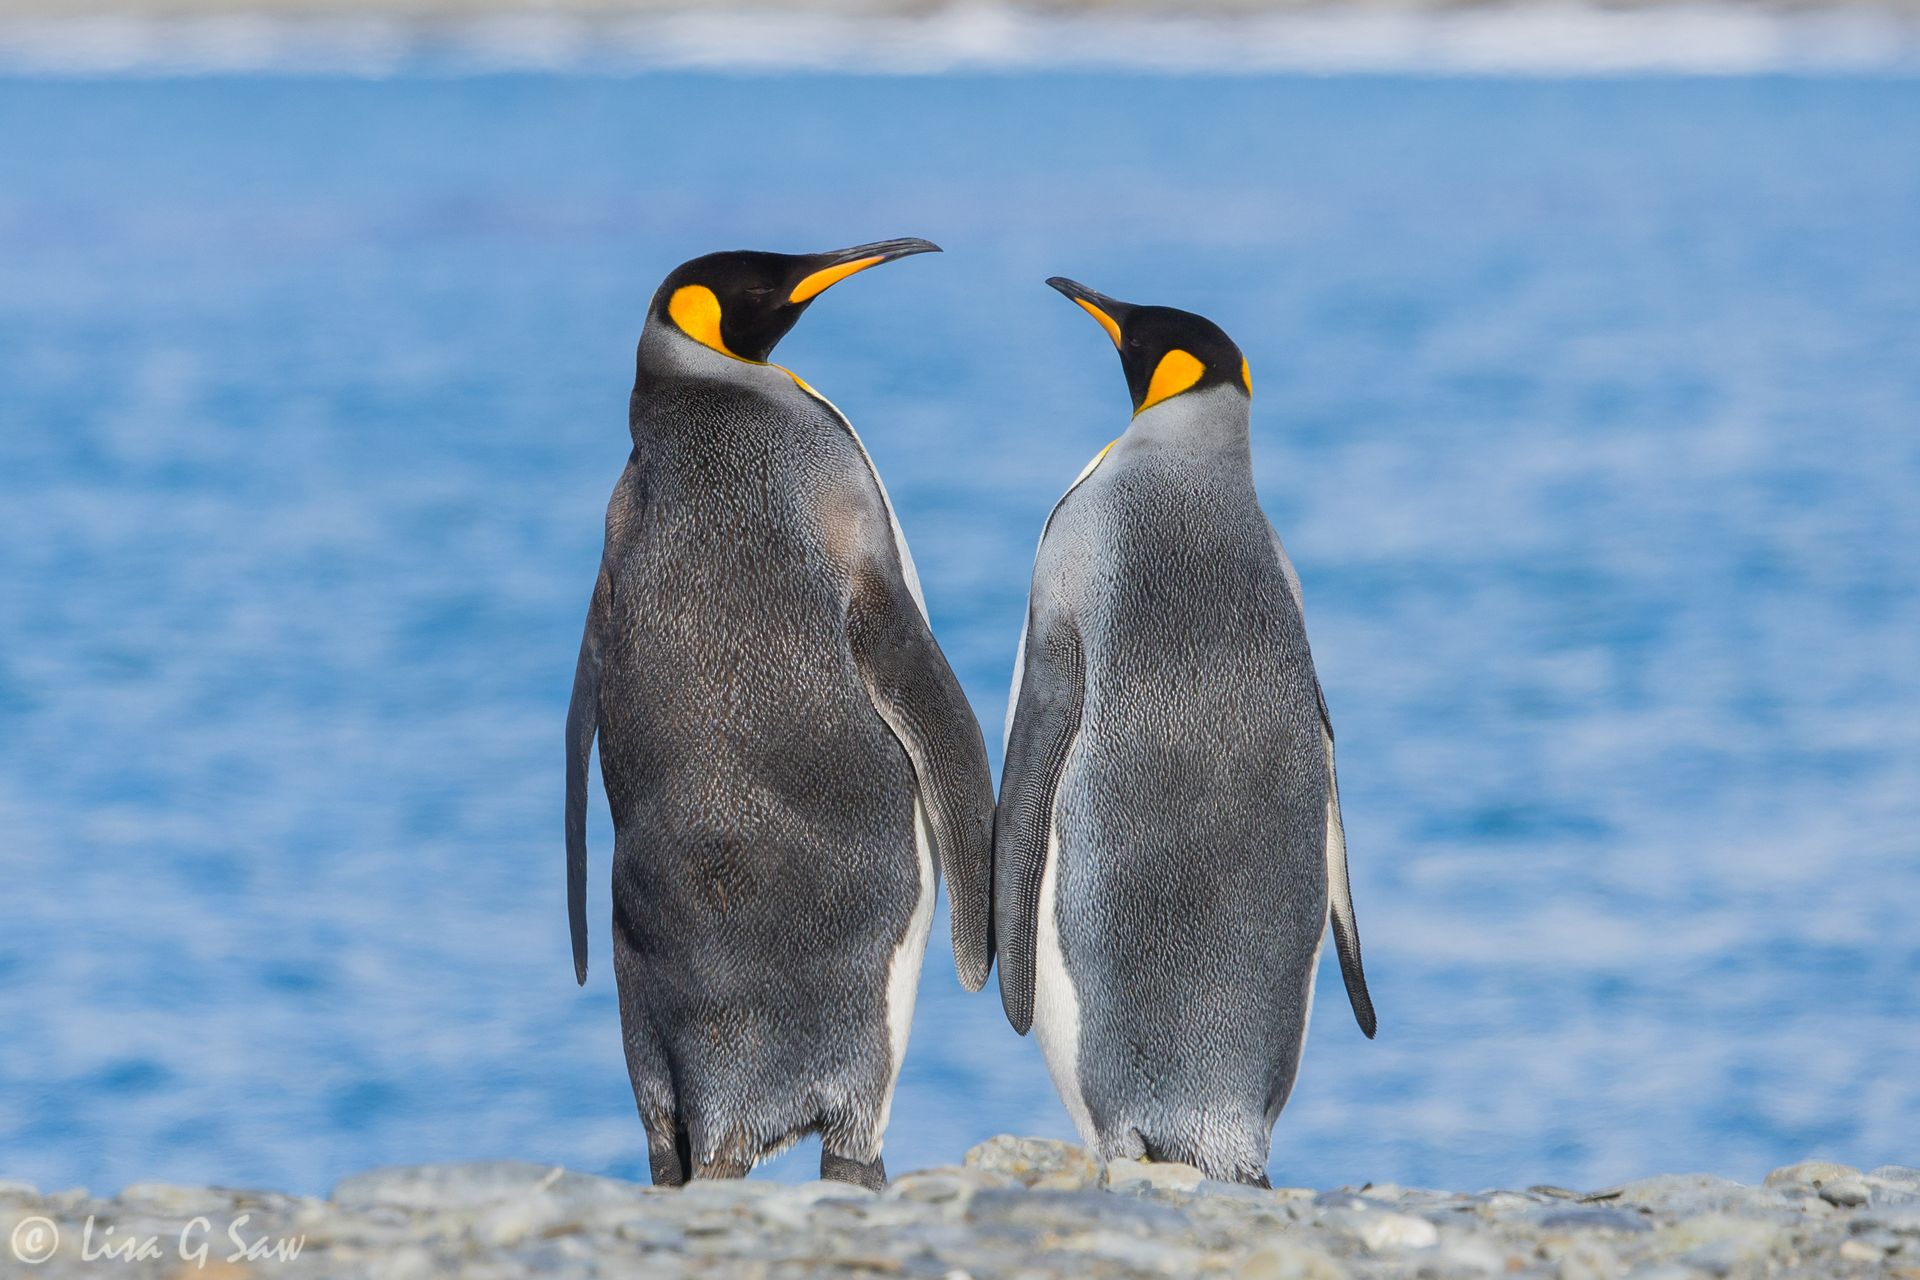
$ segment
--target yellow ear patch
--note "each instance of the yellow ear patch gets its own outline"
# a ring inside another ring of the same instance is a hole
[[[726,347],[721,334],[721,306],[715,293],[703,285],[690,285],[677,288],[669,300],[668,312],[671,319],[683,332],[700,343],[729,356],[735,355]]]
[[[1146,393],[1136,413],[1141,412],[1172,396],[1176,395],[1194,386],[1205,373],[1205,365],[1184,349],[1174,349],[1162,357],[1153,374]]]
[[[789,302],[795,304],[806,302],[840,281],[854,274],[884,261],[884,256],[876,255],[822,269],[804,278],[791,292]]]
[[[1096,320],[1107,333],[1118,350],[1122,345],[1121,330],[1113,318],[1092,303],[1080,298],[1071,299]]]
[[[1243,355],[1242,367],[1241,371],[1243,386],[1250,397],[1251,395],[1251,389],[1250,368],[1247,360]]]

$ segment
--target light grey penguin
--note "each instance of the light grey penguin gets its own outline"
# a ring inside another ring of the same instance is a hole
[[[1087,466],[1052,511],[1040,541],[1015,673],[995,837],[995,930],[1004,1009],[1018,1032],[1035,1026],[1052,1077],[1084,1141],[1105,1156],[1187,1161],[1215,1177],[1263,1185],[1273,1123],[1291,1091],[1304,1045],[1321,942],[1330,918],[1349,998],[1364,1034],[1375,1034],[1350,895],[1328,716],[1309,653],[1298,579],[1254,492],[1249,445],[1250,380],[1242,353],[1212,321],[1176,309],[1127,305],[1062,278],[1047,281],[1094,317],[1119,349],[1135,409],[1130,427]]]
[[[614,827],[613,948],[627,1062],[656,1184],[736,1176],[810,1132],[822,1136],[821,1176],[876,1186],[885,1181],[880,1149],[912,1013],[940,865],[949,884],[954,952],[962,983],[978,990],[990,967],[992,785],[980,728],[930,630],[914,566],[882,483],[847,418],[797,376],[768,361],[774,347],[818,293],[859,270],[937,247],[906,238],[813,256],[731,251],[694,259],[673,271],[654,295],[639,344],[629,420],[634,448],[607,507],[604,553],[582,640],[566,731],[568,892],[576,975],[584,983],[587,769],[595,733]]]

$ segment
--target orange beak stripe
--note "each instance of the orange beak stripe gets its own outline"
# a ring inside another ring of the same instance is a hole
[[[850,276],[884,261],[884,256],[877,255],[829,267],[813,273],[803,279],[791,292],[789,302],[795,304],[807,302],[835,284]]]
[[[1121,329],[1112,317],[1088,301],[1078,298],[1071,299],[1096,320],[1106,332],[1118,350],[1122,345]]]

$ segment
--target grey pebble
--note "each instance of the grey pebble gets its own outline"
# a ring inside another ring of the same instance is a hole
[[[1910,1188],[1920,1193],[1920,1168],[1894,1165],[1883,1165],[1868,1171],[1867,1177],[1886,1183]]]
[[[1548,1230],[1596,1231],[1613,1231],[1634,1234],[1650,1232],[1653,1228],[1647,1217],[1635,1211],[1602,1204],[1559,1207],[1535,1210],[1526,1215],[1526,1220],[1538,1227]]]
[[[1103,1186],[1107,1177],[1107,1165],[1082,1148],[1064,1142],[1002,1135],[968,1150],[964,1162],[965,1168],[1007,1175],[1023,1186],[1056,1189]]]
[[[1819,1188],[1819,1198],[1837,1207],[1850,1208],[1867,1204],[1872,1194],[1868,1185],[1857,1177],[1849,1177],[1828,1182]]]
[[[1315,1206],[1326,1209],[1386,1211],[1392,1208],[1387,1202],[1370,1198],[1345,1189],[1336,1189],[1314,1195],[1312,1202]]]
[[[1173,1207],[1153,1201],[1113,1195],[1104,1191],[1007,1190],[985,1190],[975,1195],[969,1205],[967,1217],[970,1223],[1028,1225],[1067,1229],[1109,1226],[1141,1233],[1184,1231],[1190,1224],[1186,1215]]]
[[[1879,1230],[1910,1237],[1920,1237],[1920,1205],[1900,1205],[1881,1208],[1876,1206],[1858,1212],[1852,1216],[1850,1225],[1855,1232]]]
[[[1834,1181],[1858,1178],[1859,1170],[1834,1162],[1813,1160],[1779,1168],[1766,1175],[1765,1185],[1769,1187],[1807,1186],[1817,1188]]]

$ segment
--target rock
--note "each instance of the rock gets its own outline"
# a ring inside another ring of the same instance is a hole
[[[1638,1205],[1681,1216],[1752,1207],[1756,1202],[1765,1199],[1777,1204],[1778,1200],[1769,1194],[1730,1180],[1707,1174],[1658,1175],[1628,1183],[1583,1197],[1583,1203],[1617,1202],[1623,1205]]]
[[[1401,1250],[1430,1248],[1439,1242],[1439,1231],[1433,1224],[1423,1219],[1391,1211],[1338,1209],[1329,1212],[1324,1220],[1353,1236],[1374,1253],[1396,1252]]]
[[[1484,1216],[1498,1216],[1530,1209],[1540,1201],[1536,1198],[1525,1194],[1504,1191],[1489,1191],[1479,1193],[1467,1198],[1467,1204]]]
[[[1489,1240],[1467,1235],[1450,1235],[1441,1238],[1430,1254],[1420,1259],[1419,1270],[1422,1277],[1430,1276],[1437,1280],[1467,1280],[1472,1277],[1502,1275],[1511,1270],[1509,1252]]]
[[[675,1222],[654,1218],[636,1218],[618,1225],[615,1232],[619,1238],[643,1245],[650,1249],[662,1250],[672,1248],[680,1242],[684,1234],[681,1225]]]
[[[1612,1231],[1636,1234],[1650,1232],[1653,1228],[1646,1216],[1631,1210],[1601,1204],[1558,1207],[1536,1210],[1526,1215],[1526,1220],[1541,1228],[1565,1231]]]
[[[1313,1197],[1314,1205],[1327,1209],[1340,1209],[1366,1211],[1390,1211],[1392,1207],[1385,1202],[1372,1199],[1345,1189],[1339,1189],[1319,1193]]]
[[[1317,1249],[1284,1240],[1275,1240],[1260,1246],[1242,1261],[1236,1272],[1238,1280],[1345,1280],[1349,1273],[1331,1256]]]
[[[469,1210],[545,1190],[566,1174],[556,1166],[503,1161],[473,1164],[405,1166],[381,1168],[349,1176],[335,1185],[330,1197],[333,1203],[351,1211],[385,1206],[410,1211]]]
[[[1717,1213],[1709,1213],[1683,1220],[1658,1232],[1655,1252],[1669,1256],[1677,1254],[1685,1264],[1714,1275],[1724,1275],[1738,1267],[1760,1263],[1788,1243],[1790,1236],[1784,1227],[1766,1221]]]
[[[1831,1162],[1814,1160],[1806,1161],[1776,1169],[1766,1176],[1765,1186],[1781,1188],[1801,1187],[1818,1189],[1832,1181],[1858,1178],[1859,1171],[1851,1167]]]
[[[1280,1208],[1291,1198],[1269,1189],[1233,1182],[1208,1179],[1202,1181],[1193,1189],[1194,1203],[1202,1204],[1224,1202],[1235,1202],[1248,1208],[1268,1212]]]
[[[1858,1233],[1879,1230],[1910,1237],[1920,1237],[1920,1205],[1899,1205],[1884,1208],[1877,1206],[1857,1212],[1852,1219],[1853,1230]]]
[[[792,1230],[805,1231],[824,1205],[834,1201],[849,1202],[878,1199],[879,1192],[844,1182],[822,1180],[781,1188],[754,1204],[754,1210],[761,1220]]]
[[[1105,1185],[1107,1175],[1106,1166],[1083,1148],[1054,1140],[1013,1137],[1002,1135],[969,1150],[965,1158],[965,1167],[986,1172],[1005,1174],[1021,1185],[1038,1189],[1075,1189]]]
[[[474,1238],[481,1243],[496,1246],[515,1244],[534,1236],[548,1234],[567,1224],[570,1216],[568,1204],[545,1189],[501,1201],[481,1211],[473,1220],[469,1229]]]
[[[431,1280],[436,1271],[432,1255],[422,1248],[415,1246],[406,1246],[368,1262],[363,1273],[371,1280]]]
[[[1142,1234],[1183,1232],[1191,1225],[1185,1214],[1167,1204],[1088,1191],[1024,1190],[981,1190],[969,1203],[967,1217],[970,1222],[1037,1226],[1057,1231],[1110,1227]]]
[[[99,1266],[80,1263],[81,1230],[89,1214],[123,1237],[176,1232],[182,1216],[208,1215],[216,1261],[230,1220],[249,1213],[248,1237],[305,1236],[297,1261],[237,1263],[252,1280],[324,1280],[328,1278],[506,1280],[644,1275],[669,1280],[823,1280],[854,1274],[914,1280],[1167,1280],[1204,1277],[1225,1280],[1697,1280],[1826,1280],[1849,1276],[1920,1280],[1920,1171],[1889,1165],[1863,1174],[1818,1161],[1778,1171],[1772,1187],[1750,1187],[1702,1175],[1657,1176],[1579,1197],[1563,1188],[1453,1193],[1382,1184],[1320,1192],[1212,1182],[1187,1165],[1126,1161],[1109,1164],[1072,1145],[1004,1137],[974,1150],[966,1164],[904,1173],[881,1194],[839,1183],[732,1180],[661,1189],[514,1162],[375,1170],[342,1180],[330,1200],[161,1184],[134,1185],[106,1203],[77,1190],[42,1198],[24,1184],[0,1184],[0,1259],[15,1224],[42,1216],[60,1234],[56,1253],[32,1274],[54,1280],[89,1280]],[[214,1272],[176,1275],[171,1256],[147,1272],[159,1280],[210,1280]]]
[[[1119,1159],[1108,1162],[1107,1185],[1111,1188],[1137,1191],[1156,1190],[1193,1191],[1206,1181],[1206,1175],[1195,1166],[1174,1162],[1155,1162]]]
[[[1617,1280],[1624,1268],[1617,1256],[1606,1244],[1590,1240],[1581,1240],[1574,1243],[1560,1255],[1556,1274],[1557,1280]]]
[[[116,1203],[143,1210],[185,1213],[189,1216],[211,1210],[225,1210],[233,1207],[236,1196],[208,1188],[159,1183],[139,1183],[126,1186],[116,1198]]]
[[[931,1204],[963,1203],[980,1189],[1013,1185],[1012,1179],[1005,1175],[986,1171],[947,1166],[906,1174],[891,1181],[884,1194],[900,1199]]]
[[[1857,1177],[1846,1177],[1827,1182],[1819,1188],[1820,1199],[1838,1207],[1851,1208],[1867,1204],[1872,1194],[1867,1184]]]

